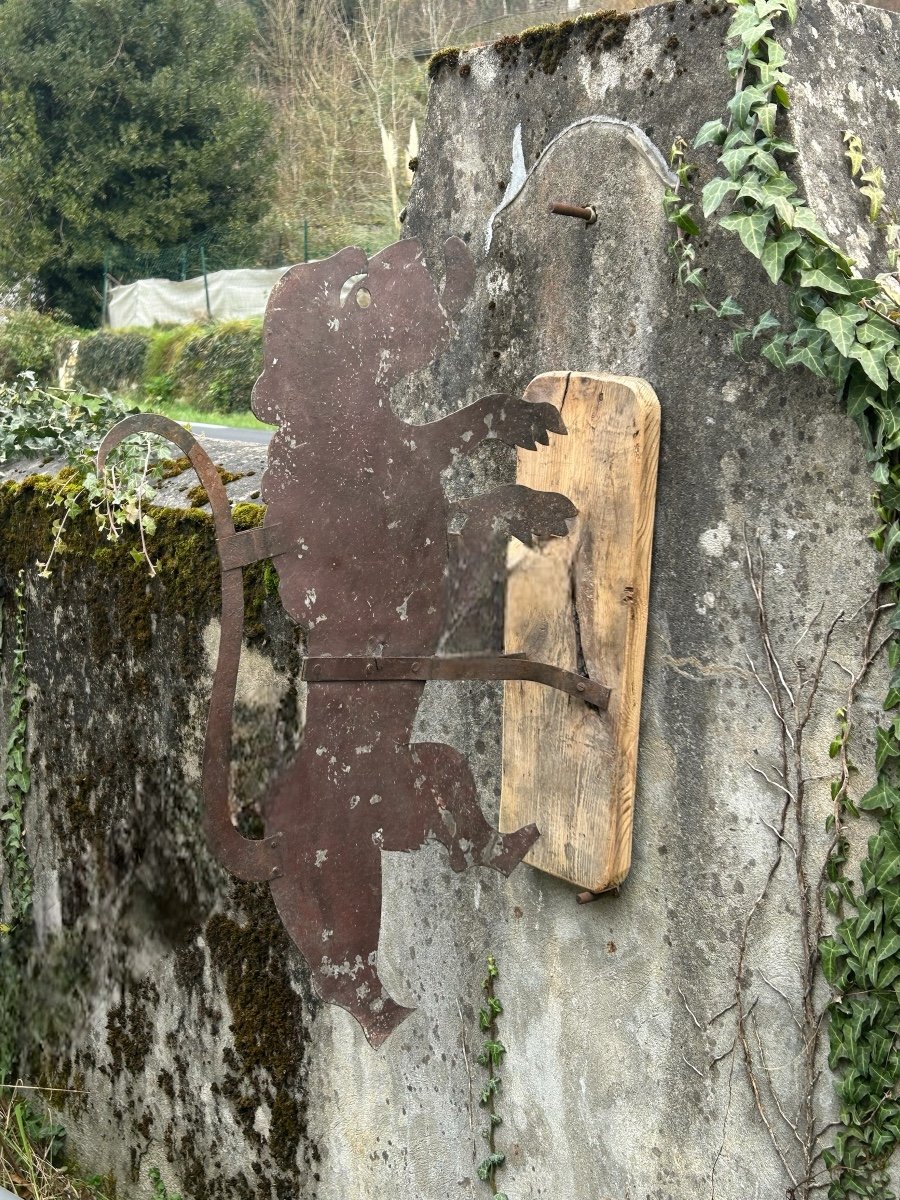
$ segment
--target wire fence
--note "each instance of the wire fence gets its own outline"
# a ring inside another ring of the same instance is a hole
[[[137,308],[130,297],[137,295],[138,284],[144,293],[154,290],[162,296],[175,295],[180,291],[192,297],[189,306],[195,320],[205,315],[210,321],[222,313],[222,302],[215,304],[216,294],[220,295],[225,275],[273,275],[297,261],[308,261],[314,256],[310,234],[316,228],[304,218],[302,228],[302,258],[289,259],[283,252],[276,251],[265,254],[243,252],[231,237],[217,236],[215,232],[149,253],[122,244],[109,249],[104,257],[102,292],[102,324],[116,326],[143,322],[136,315],[146,307],[144,300]],[[161,310],[154,321],[177,321],[187,319],[180,311],[184,304],[177,304],[168,318]],[[185,289],[167,289],[163,281],[186,284]],[[133,310],[134,319],[124,317],[124,312]],[[202,289],[190,286],[201,281]],[[241,311],[234,311],[233,316],[246,315]],[[254,299],[250,306],[256,311]]]

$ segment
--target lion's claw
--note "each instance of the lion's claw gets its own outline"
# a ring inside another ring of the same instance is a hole
[[[497,437],[509,445],[535,451],[537,444],[549,445],[549,433],[564,435],[567,431],[559,412],[552,403],[544,402],[533,402],[520,398],[506,396],[494,415],[492,430]]]

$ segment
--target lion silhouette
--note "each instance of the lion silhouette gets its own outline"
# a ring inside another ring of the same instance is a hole
[[[410,1013],[388,995],[377,972],[382,898],[381,851],[414,850],[433,838],[445,846],[456,872],[478,863],[508,874],[540,835],[533,824],[502,836],[484,819],[467,759],[448,744],[410,742],[424,681],[310,683],[302,745],[276,782],[265,810],[265,838],[257,843],[242,838],[229,820],[227,773],[240,627],[235,644],[233,605],[239,605],[240,564],[271,555],[278,577],[281,602],[292,619],[306,630],[308,654],[319,658],[435,656],[446,627],[452,538],[460,561],[473,560],[498,529],[526,542],[565,534],[576,509],[565,496],[510,485],[452,506],[444,498],[441,472],[488,437],[531,449],[566,431],[556,407],[502,394],[488,396],[440,420],[417,426],[402,421],[390,406],[391,387],[433,361],[451,340],[452,322],[473,289],[474,268],[466,245],[453,237],[444,244],[445,274],[440,292],[430,278],[418,240],[402,240],[371,257],[355,247],[287,271],[270,296],[263,325],[263,370],[251,397],[255,416],[276,426],[261,490],[267,506],[262,543],[223,564],[223,626],[204,761],[207,829],[222,861],[243,878],[267,878],[283,923],[306,959],[319,996],[350,1011],[375,1047]],[[220,545],[237,544],[222,485],[206,467]],[[189,434],[167,430],[199,468],[205,454]]]

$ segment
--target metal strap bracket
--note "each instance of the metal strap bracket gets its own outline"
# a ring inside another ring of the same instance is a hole
[[[345,682],[354,681],[383,682],[403,680],[419,681],[429,679],[459,680],[472,679],[533,681],[560,690],[602,711],[608,708],[611,692],[603,684],[571,671],[528,659],[525,655],[460,655],[427,657],[308,657],[303,660],[301,678],[311,683]]]

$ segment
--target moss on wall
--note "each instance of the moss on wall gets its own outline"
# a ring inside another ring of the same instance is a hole
[[[111,542],[98,527],[92,513],[83,513],[68,523],[64,551],[57,556],[50,579],[45,581],[49,598],[64,596],[78,577],[79,586],[87,589],[88,635],[98,662],[124,644],[139,655],[152,645],[154,622],[161,617],[181,617],[184,630],[197,628],[216,614],[219,602],[219,565],[211,516],[195,508],[185,510],[151,507],[157,530],[147,543],[158,574],[151,578],[145,562],[135,563],[131,551],[141,547],[137,529],[127,529],[119,539]],[[0,485],[0,584],[9,586],[20,570],[30,570],[47,557],[53,543],[52,526],[60,511],[52,501],[66,485],[66,472],[54,478],[35,474],[20,482]],[[261,636],[260,612],[266,597],[274,594],[271,565],[261,562],[245,568],[245,635],[250,641]],[[238,531],[260,525],[265,513],[264,506],[246,502],[234,506],[233,519]],[[95,568],[85,574],[83,564],[89,563]]]
[[[305,1050],[309,1040],[307,1016],[318,1005],[307,984],[302,995],[293,987],[286,965],[295,954],[266,884],[234,883],[234,908],[242,915],[240,921],[219,912],[208,921],[204,932],[212,964],[223,979],[232,1019],[230,1027],[234,1049],[228,1054],[229,1068],[223,1091],[250,1137],[254,1136],[255,1115],[261,1099],[267,1100],[270,1111],[269,1149],[279,1169],[289,1177],[295,1169],[298,1150],[302,1150],[308,1167],[314,1171],[319,1154],[307,1135],[305,1112],[297,1099],[304,1094]]]
[[[305,1051],[314,1000],[265,887],[232,886],[225,872],[212,860],[202,836],[197,775],[208,667],[201,635],[219,608],[219,565],[209,512],[153,508],[158,530],[149,543],[157,575],[130,557],[139,540],[135,530],[110,543],[87,512],[72,520],[48,580],[34,570],[52,546],[53,496],[73,485],[65,473],[0,485],[0,590],[26,569],[29,692],[34,716],[32,747],[33,802],[41,827],[36,868],[57,899],[60,925],[36,940],[31,929],[22,928],[14,956],[0,953],[0,1001],[12,994],[19,1009],[40,1011],[40,1020],[0,1019],[0,1068],[54,1089],[77,1151],[79,1126],[111,1129],[110,1158],[91,1165],[114,1168],[131,1196],[156,1158],[186,1198],[253,1200],[295,1197],[319,1156],[305,1129]],[[276,671],[290,673],[296,658],[296,631],[277,602],[277,578],[270,562],[245,568],[246,640],[271,654]],[[259,819],[255,802],[296,719],[290,704],[275,719],[246,711],[236,732],[235,758],[254,786],[241,779],[238,790],[252,795],[241,820]],[[247,1150],[228,1168],[207,1150],[218,1142],[219,1109],[233,1109]],[[232,510],[237,529],[257,526],[266,510],[244,502]],[[225,1067],[208,1062],[208,1045],[225,1044]],[[258,1129],[260,1107],[268,1115],[266,1136]],[[219,1102],[210,1110],[208,1088]]]
[[[521,52],[526,55],[531,67],[552,75],[571,47],[592,57],[622,43],[633,14],[608,10],[560,22],[531,27],[517,34],[507,35],[496,40],[492,47],[504,66],[511,68],[517,64]],[[461,50],[456,47],[439,50],[429,61],[427,70],[430,78],[435,81],[443,72],[459,69],[461,75],[470,73],[463,67],[459,67]]]

